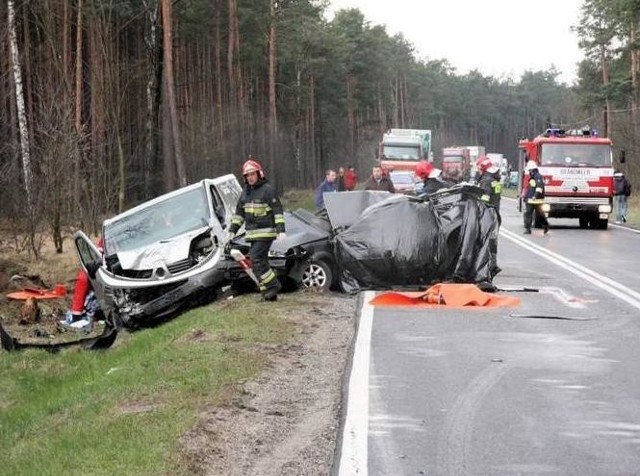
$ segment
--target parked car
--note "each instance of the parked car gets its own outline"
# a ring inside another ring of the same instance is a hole
[[[231,263],[225,258],[226,232],[242,189],[235,176],[230,174],[214,179],[206,179],[148,201],[103,222],[102,233],[104,244],[103,254],[81,230],[73,236],[82,265],[88,273],[95,293],[105,314],[109,315],[121,326],[136,327],[167,316],[188,306],[202,303],[215,297],[215,289],[223,284],[228,276],[227,269]]]
[[[392,171],[389,173],[389,177],[392,182],[397,193],[401,193],[409,195],[416,195],[416,185],[420,181],[412,171],[399,170],[397,171]]]

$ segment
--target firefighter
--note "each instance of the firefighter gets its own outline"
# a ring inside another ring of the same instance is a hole
[[[417,164],[415,171],[416,176],[422,180],[424,185],[422,192],[426,194],[431,194],[436,192],[441,189],[449,188],[452,184],[442,179],[442,174],[441,170],[436,168],[430,162],[422,161]]]
[[[282,205],[275,189],[267,180],[262,167],[258,161],[250,158],[242,165],[242,174],[244,178],[245,188],[239,199],[235,214],[232,218],[229,233],[229,241],[233,238],[243,223],[245,223],[246,232],[245,239],[251,245],[249,253],[254,273],[258,279],[260,291],[265,301],[276,301],[278,291],[282,288],[274,271],[269,267],[268,254],[272,242],[276,239],[285,239],[285,223]]]
[[[498,222],[498,227],[501,225],[500,204],[501,196],[501,185],[499,168],[494,165],[489,158],[485,156],[480,156],[476,162],[477,178],[477,185],[483,192],[480,199],[496,210]],[[491,273],[494,278],[501,270],[497,264],[498,240],[498,228],[496,228],[489,238],[489,248],[491,256]]]
[[[498,214],[498,218],[501,223],[500,212],[501,189],[502,187],[501,178],[499,172],[499,168],[494,165],[489,158],[485,156],[481,156],[476,163],[476,168],[478,172],[478,176],[477,181],[478,185],[484,192],[480,199],[495,208]]]
[[[526,164],[525,169],[529,175],[529,181],[525,190],[524,189],[523,197],[526,203],[526,207],[524,213],[524,234],[531,234],[532,221],[534,220],[534,213],[542,225],[544,230],[544,234],[548,234],[549,226],[547,219],[541,206],[544,202],[545,188],[543,176],[539,173],[537,163],[530,159]]]

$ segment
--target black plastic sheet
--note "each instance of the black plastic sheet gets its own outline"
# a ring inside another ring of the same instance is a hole
[[[452,282],[473,283],[485,290],[495,290],[492,280],[498,270],[494,251],[499,227],[497,211],[480,200],[482,191],[475,186],[461,185],[444,190],[423,200],[405,196],[393,195],[365,209],[346,230],[339,232],[335,238],[335,246],[343,290],[350,292],[366,289],[385,289],[397,287],[421,287],[438,282]]]

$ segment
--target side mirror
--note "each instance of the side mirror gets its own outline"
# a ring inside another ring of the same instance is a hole
[[[621,149],[623,150],[620,150],[619,158],[619,162],[622,164],[626,162],[626,153],[625,149]]]

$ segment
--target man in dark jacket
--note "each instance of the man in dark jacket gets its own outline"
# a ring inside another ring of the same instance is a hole
[[[261,166],[256,160],[250,159],[243,164],[242,171],[246,186],[239,199],[235,214],[232,218],[229,233],[231,239],[237,232],[244,222],[246,231],[245,240],[251,244],[249,253],[254,273],[258,279],[261,293],[265,301],[276,301],[278,292],[281,286],[274,271],[269,267],[268,254],[272,242],[276,239],[286,239],[285,230],[285,223],[282,206],[276,191],[266,179],[264,172]]]
[[[631,186],[629,182],[622,172],[616,172],[614,175],[614,206],[616,213],[616,223],[625,222],[626,224],[627,206],[628,197],[631,195]]]
[[[387,191],[395,194],[395,188],[392,182],[388,177],[383,175],[381,166],[374,166],[372,170],[372,176],[366,181],[364,189],[369,190]]]
[[[531,234],[531,230],[533,219],[535,214],[542,225],[544,229],[544,234],[548,234],[549,225],[541,206],[544,203],[545,189],[544,181],[542,175],[539,173],[537,164],[533,161],[529,160],[526,165],[525,169],[529,174],[529,180],[527,188],[524,191],[523,198],[527,204],[524,213],[524,234]]]
[[[338,191],[337,187],[336,178],[336,172],[332,169],[326,170],[325,180],[318,186],[315,192],[315,201],[316,209],[320,210],[324,208],[324,193],[330,193]]]

